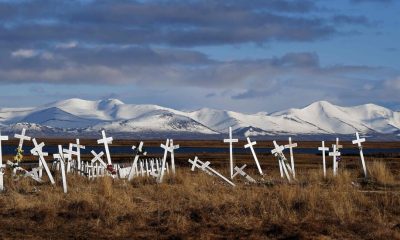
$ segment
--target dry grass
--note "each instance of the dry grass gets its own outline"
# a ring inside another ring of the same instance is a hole
[[[160,186],[151,178],[137,178],[130,182],[105,177],[90,181],[78,176],[68,176],[69,194],[63,194],[59,178],[56,187],[45,184],[37,184],[27,179],[15,182],[6,177],[6,192],[0,195],[0,238],[28,239],[32,238],[43,239],[75,238],[84,239],[116,239],[125,238],[172,239],[186,238],[203,239],[228,238],[269,239],[400,239],[400,199],[399,192],[393,189],[382,191],[367,191],[372,185],[389,184],[396,184],[396,180],[390,172],[381,162],[371,163],[369,170],[373,178],[366,184],[357,179],[359,172],[341,171],[338,177],[329,176],[324,180],[320,171],[299,169],[297,173],[298,180],[290,184],[278,177],[278,173],[274,172],[260,184],[250,186],[237,178],[238,186],[234,188],[224,184],[217,178],[180,168],[175,178],[169,177]]]

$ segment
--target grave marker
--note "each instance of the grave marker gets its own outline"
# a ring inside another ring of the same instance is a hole
[[[330,154],[328,155],[333,157],[333,175],[336,176],[337,174],[337,157],[342,155],[341,154],[339,151],[338,152],[336,146],[338,146],[334,144],[333,147],[333,151],[329,153]]]
[[[229,127],[229,138],[222,141],[225,143],[229,143],[230,163],[230,170],[231,180],[233,177],[233,147],[233,143],[237,143],[238,141],[238,139],[233,139],[232,136],[232,127]]]
[[[327,147],[325,147],[325,143],[326,142],[322,141],[322,146],[317,149],[320,151],[322,151],[323,163],[323,173],[325,178],[326,176],[326,162],[325,153],[328,152],[329,152],[329,148]]]
[[[194,161],[190,159],[187,161],[192,164],[192,168],[191,169],[193,172],[196,167],[210,174],[213,174],[219,177],[229,184],[233,186],[235,186],[236,185],[221,174],[209,166],[210,164],[210,162],[203,163],[203,162],[199,160],[197,156],[196,156],[194,160]]]
[[[247,180],[252,183],[256,183],[256,180],[255,180],[249,175],[245,172],[244,173],[244,168],[248,165],[244,164],[243,166],[239,168],[238,166],[235,166],[234,170],[236,171],[234,175],[232,176],[235,177],[236,175],[240,175],[246,178],[246,180]]]
[[[1,192],[4,191],[4,179],[3,179],[5,171],[6,166],[7,165],[3,164],[2,155],[2,141],[8,141],[8,136],[2,136],[0,131],[0,190]]]
[[[35,138],[33,138],[32,141],[34,144],[34,148],[30,150],[32,154],[38,156],[40,161],[39,168],[41,164],[44,167],[44,168],[49,178],[51,183],[54,185],[55,183],[54,179],[52,175],[44,158],[45,154],[42,151],[42,150],[45,145],[43,142],[39,144],[37,144],[37,142]],[[41,169],[40,171],[39,169],[39,175],[40,173]],[[41,177],[40,175],[39,177]],[[48,156],[48,153],[47,154]]]
[[[359,134],[360,133],[356,132],[356,140],[353,140],[352,142],[353,144],[357,144],[358,148],[359,148],[359,152],[361,160],[364,173],[365,178],[367,178],[367,171],[365,162],[364,158],[362,144],[360,144],[366,141],[366,139],[365,138],[361,138],[360,139]]]
[[[291,167],[293,178],[296,178],[294,162],[293,149],[293,148],[298,146],[297,143],[292,143],[292,139],[293,138],[289,137],[289,144],[288,144],[284,146],[285,148],[290,150]]]
[[[249,137],[247,137],[247,140],[248,144],[244,145],[244,148],[250,148],[251,152],[253,156],[254,161],[255,160],[258,170],[261,175],[263,175],[263,173],[260,165],[256,154],[254,148],[252,147],[258,143],[256,141],[252,142],[251,141]]]

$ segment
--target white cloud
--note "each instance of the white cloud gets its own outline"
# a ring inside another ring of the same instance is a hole
[[[36,50],[32,49],[19,49],[11,53],[11,56],[17,58],[30,58],[34,57],[38,55],[38,52]]]
[[[78,43],[79,42],[73,41],[69,41],[71,42],[61,43],[57,44],[56,47],[56,48],[67,49],[73,48],[77,47]]]

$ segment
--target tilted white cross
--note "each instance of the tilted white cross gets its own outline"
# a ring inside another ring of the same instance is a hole
[[[58,154],[53,154],[53,157],[59,161],[60,162],[61,170],[62,179],[63,189],[64,193],[67,193],[67,183],[65,167],[65,158],[66,154],[63,153],[62,145],[58,145]]]
[[[335,177],[337,174],[337,157],[342,155],[341,154],[336,148],[336,145],[333,145],[333,151],[331,152],[329,152],[329,156],[332,156],[333,158],[333,173]]]
[[[178,143],[178,145],[174,145],[173,140],[174,139],[170,139],[170,147],[171,159],[171,163],[172,173],[175,174],[175,163],[174,154],[175,150],[179,149],[180,147]]]
[[[2,141],[8,141],[8,136],[2,136],[0,131],[0,191],[3,191],[4,189],[4,182],[3,177],[5,169],[5,165],[3,165],[2,154]]]
[[[23,127],[22,132],[21,134],[16,134],[15,133],[14,138],[20,139],[19,140],[18,148],[22,150],[24,140],[25,141],[30,141],[31,139],[31,137],[25,135],[26,133],[26,129],[24,128]]]
[[[102,150],[98,155],[93,149],[91,152],[94,157],[91,161],[92,164],[98,161],[104,168],[107,168],[107,164],[102,160],[102,155],[103,157],[104,153]]]
[[[143,146],[144,144],[141,140],[138,147],[134,146],[132,146],[132,150],[135,150],[137,147],[138,151],[136,153],[134,160],[132,163],[128,176],[128,181],[131,181],[136,173],[137,176],[137,163],[141,153],[143,152]],[[147,155],[147,152],[144,152],[143,155]]]
[[[210,162],[203,163],[203,162],[199,160],[197,156],[196,156],[194,161],[190,159],[187,161],[192,164],[192,170],[193,172],[196,167],[210,174],[210,173],[215,175],[219,177],[229,184],[233,186],[235,186],[235,184],[218,172],[209,166],[210,164]]]
[[[251,141],[249,137],[247,137],[247,140],[248,144],[244,145],[244,148],[250,148],[252,154],[257,166],[258,170],[261,175],[263,175],[263,173],[260,165],[256,154],[254,148],[252,147],[258,143],[256,141],[252,142]]]
[[[65,160],[67,165],[66,170],[66,171],[68,174],[71,170],[71,164],[73,159],[73,155],[77,155],[77,151],[73,151],[73,144],[71,143],[69,143],[69,148],[67,149],[63,149],[63,153],[65,153],[65,156],[64,160]],[[72,168],[73,168],[80,173],[80,168],[79,168],[76,166],[72,166]]]
[[[54,179],[50,171],[44,158],[44,153],[42,152],[43,146],[44,148],[44,143],[37,144],[37,142],[35,138],[33,138],[32,141],[34,144],[34,148],[30,150],[33,155],[39,156],[40,163],[42,163],[38,165],[40,166],[41,164],[44,168],[52,184],[54,185],[55,183]]]
[[[283,147],[285,147],[285,148],[290,150],[291,167],[292,172],[294,179],[295,177],[295,168],[294,163],[293,148],[297,147],[298,146],[297,143],[292,143],[292,139],[293,138],[289,137],[289,143]]]
[[[322,151],[323,161],[323,172],[325,178],[326,176],[326,162],[325,153],[328,152],[329,152],[329,148],[327,147],[325,147],[325,141],[322,141],[322,146],[317,149],[320,151]]]
[[[255,180],[249,175],[245,172],[244,171],[244,167],[245,169],[247,165],[245,163],[243,166],[239,168],[238,166],[235,166],[234,171],[235,169],[235,172],[233,176],[234,177],[238,175],[238,174],[246,178],[249,182],[256,183],[256,180]]]
[[[353,140],[352,142],[353,144],[357,144],[357,147],[358,145],[361,160],[364,173],[365,178],[367,178],[367,171],[365,162],[364,158],[362,144],[360,144],[366,141],[366,139],[364,138],[360,138],[359,134],[360,133],[356,132],[356,140]]]
[[[104,144],[108,165],[112,165],[111,157],[110,155],[109,148],[108,144],[112,144],[113,139],[112,137],[108,137],[107,139],[106,134],[104,130],[102,130],[102,139],[97,140],[97,143],[100,144]]]
[[[229,127],[229,139],[224,139],[223,142],[225,143],[229,143],[230,163],[230,168],[231,180],[233,177],[233,173],[234,175],[233,168],[233,143],[237,143],[238,141],[238,139],[233,139],[232,136],[232,127]]]
[[[164,153],[161,166],[160,174],[158,176],[157,181],[158,183],[162,183],[163,178],[165,169],[166,161],[168,152],[172,151],[169,142],[170,144],[170,139],[168,139],[167,138],[165,146],[164,144],[160,144],[160,147],[164,149]]]
[[[278,158],[279,167],[280,169],[281,177],[283,177],[283,173],[285,174],[288,181],[290,182],[291,180],[288,170],[291,172],[290,166],[286,163],[287,161],[287,160],[283,153],[284,147],[285,146],[278,145],[276,141],[274,139],[273,143],[274,145],[274,149],[271,150],[271,152],[274,156]]]

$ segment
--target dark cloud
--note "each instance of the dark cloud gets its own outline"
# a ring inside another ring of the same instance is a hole
[[[336,17],[332,20],[328,18],[306,16],[302,13],[308,13],[319,12],[313,1],[306,1],[294,0],[290,1],[280,0],[264,1],[260,0],[248,1],[180,1],[176,0],[162,1],[146,1],[142,2],[122,0],[112,1],[61,1],[39,0],[38,1],[0,2],[0,21],[0,44],[10,43],[22,45],[36,45],[63,41],[76,40],[82,42],[100,44],[160,44],[178,46],[192,46],[249,43],[262,43],[275,40],[290,41],[312,41],[326,38],[340,32],[338,28],[340,24],[364,24],[368,22],[364,17],[341,15]]]
[[[334,23],[338,24],[355,25],[359,25],[370,26],[371,24],[371,23],[367,17],[363,16],[358,16],[340,15],[334,15],[332,19]]]

